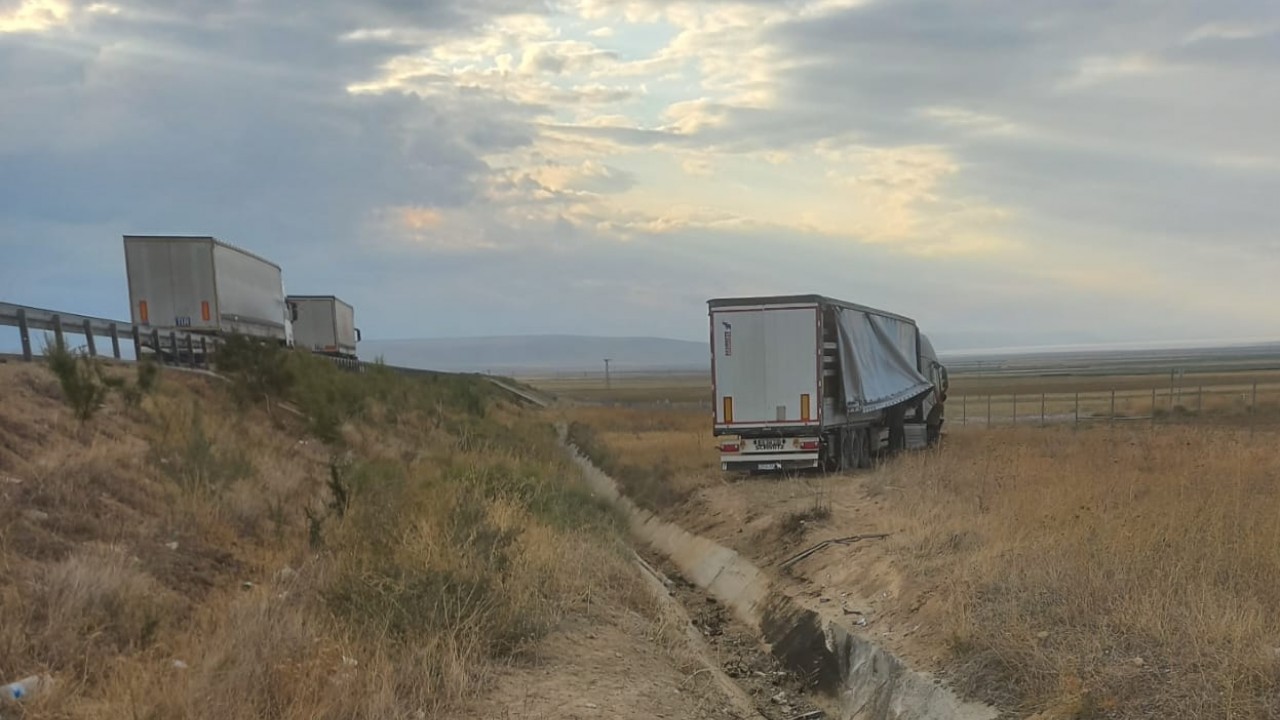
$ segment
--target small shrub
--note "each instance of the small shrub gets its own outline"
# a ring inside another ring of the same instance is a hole
[[[142,394],[148,394],[152,392],[158,384],[160,378],[161,366],[153,360],[149,359],[144,359],[136,364],[136,387]]]
[[[233,449],[218,448],[206,433],[198,407],[193,406],[190,423],[184,438],[179,438],[178,446],[158,459],[166,474],[185,490],[218,493],[235,481],[252,475],[253,467],[244,453]]]
[[[86,354],[69,350],[64,346],[46,339],[43,351],[48,360],[48,366],[58,379],[64,398],[78,420],[82,423],[88,422],[105,403],[110,388],[101,363]]]
[[[288,361],[289,352],[279,345],[236,334],[227,337],[214,356],[217,370],[233,379],[237,398],[242,404],[262,399],[277,400],[287,398],[296,380]]]
[[[816,501],[815,504],[805,509],[791,512],[784,516],[779,524],[779,528],[783,535],[797,535],[802,534],[808,523],[828,519],[831,515],[831,510],[829,505],[818,504]]]

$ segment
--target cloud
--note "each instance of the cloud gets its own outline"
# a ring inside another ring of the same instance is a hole
[[[701,337],[707,295],[819,291],[897,309],[922,319],[952,346],[1185,335],[1210,326],[1225,334],[1280,334],[1269,314],[1271,278],[1280,272],[1274,197],[1280,190],[1280,136],[1276,135],[1279,8],[1259,0],[1139,2],[1022,0],[793,0],[482,0],[315,2],[306,11],[236,0],[0,1],[0,244],[11,261],[0,267],[0,284],[20,298],[87,312],[119,307],[118,239],[125,232],[212,232],[284,263],[290,288],[351,296],[372,336],[522,331],[590,331],[623,325],[651,333]]]

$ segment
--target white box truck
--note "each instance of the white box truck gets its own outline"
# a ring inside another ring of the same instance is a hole
[[[316,353],[352,359],[357,358],[357,344],[361,338],[359,329],[355,327],[354,307],[333,296],[291,295],[286,298],[291,311],[295,346],[311,350]]]
[[[947,383],[946,371],[914,321],[906,317],[818,295],[714,299],[709,301],[714,403],[714,434],[720,438],[722,469],[733,471],[783,471],[819,468],[831,471],[870,466],[872,457],[885,448],[923,447],[940,436]]]
[[[146,330],[181,331],[213,335],[237,333],[293,345],[292,332],[280,267],[256,255],[210,237],[125,235],[124,242],[132,322]]]

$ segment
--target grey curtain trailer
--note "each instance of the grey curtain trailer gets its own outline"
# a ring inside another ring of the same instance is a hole
[[[922,447],[940,437],[947,380],[945,368],[938,362],[932,346],[911,318],[818,295],[712,299],[708,302],[714,403],[714,434],[721,437],[721,462],[724,470],[779,471],[818,468],[836,470],[869,466],[872,456],[885,448]]]

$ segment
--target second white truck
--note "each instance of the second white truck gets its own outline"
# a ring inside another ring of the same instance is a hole
[[[291,310],[295,346],[331,356],[353,359],[357,357],[357,344],[360,339],[360,331],[355,326],[354,307],[333,296],[291,295],[286,299]]]
[[[723,470],[760,472],[811,469],[840,470],[868,466],[881,450],[923,447],[940,438],[948,374],[914,321],[899,315],[817,295],[712,299],[709,303],[714,403],[714,434],[719,437]]]

